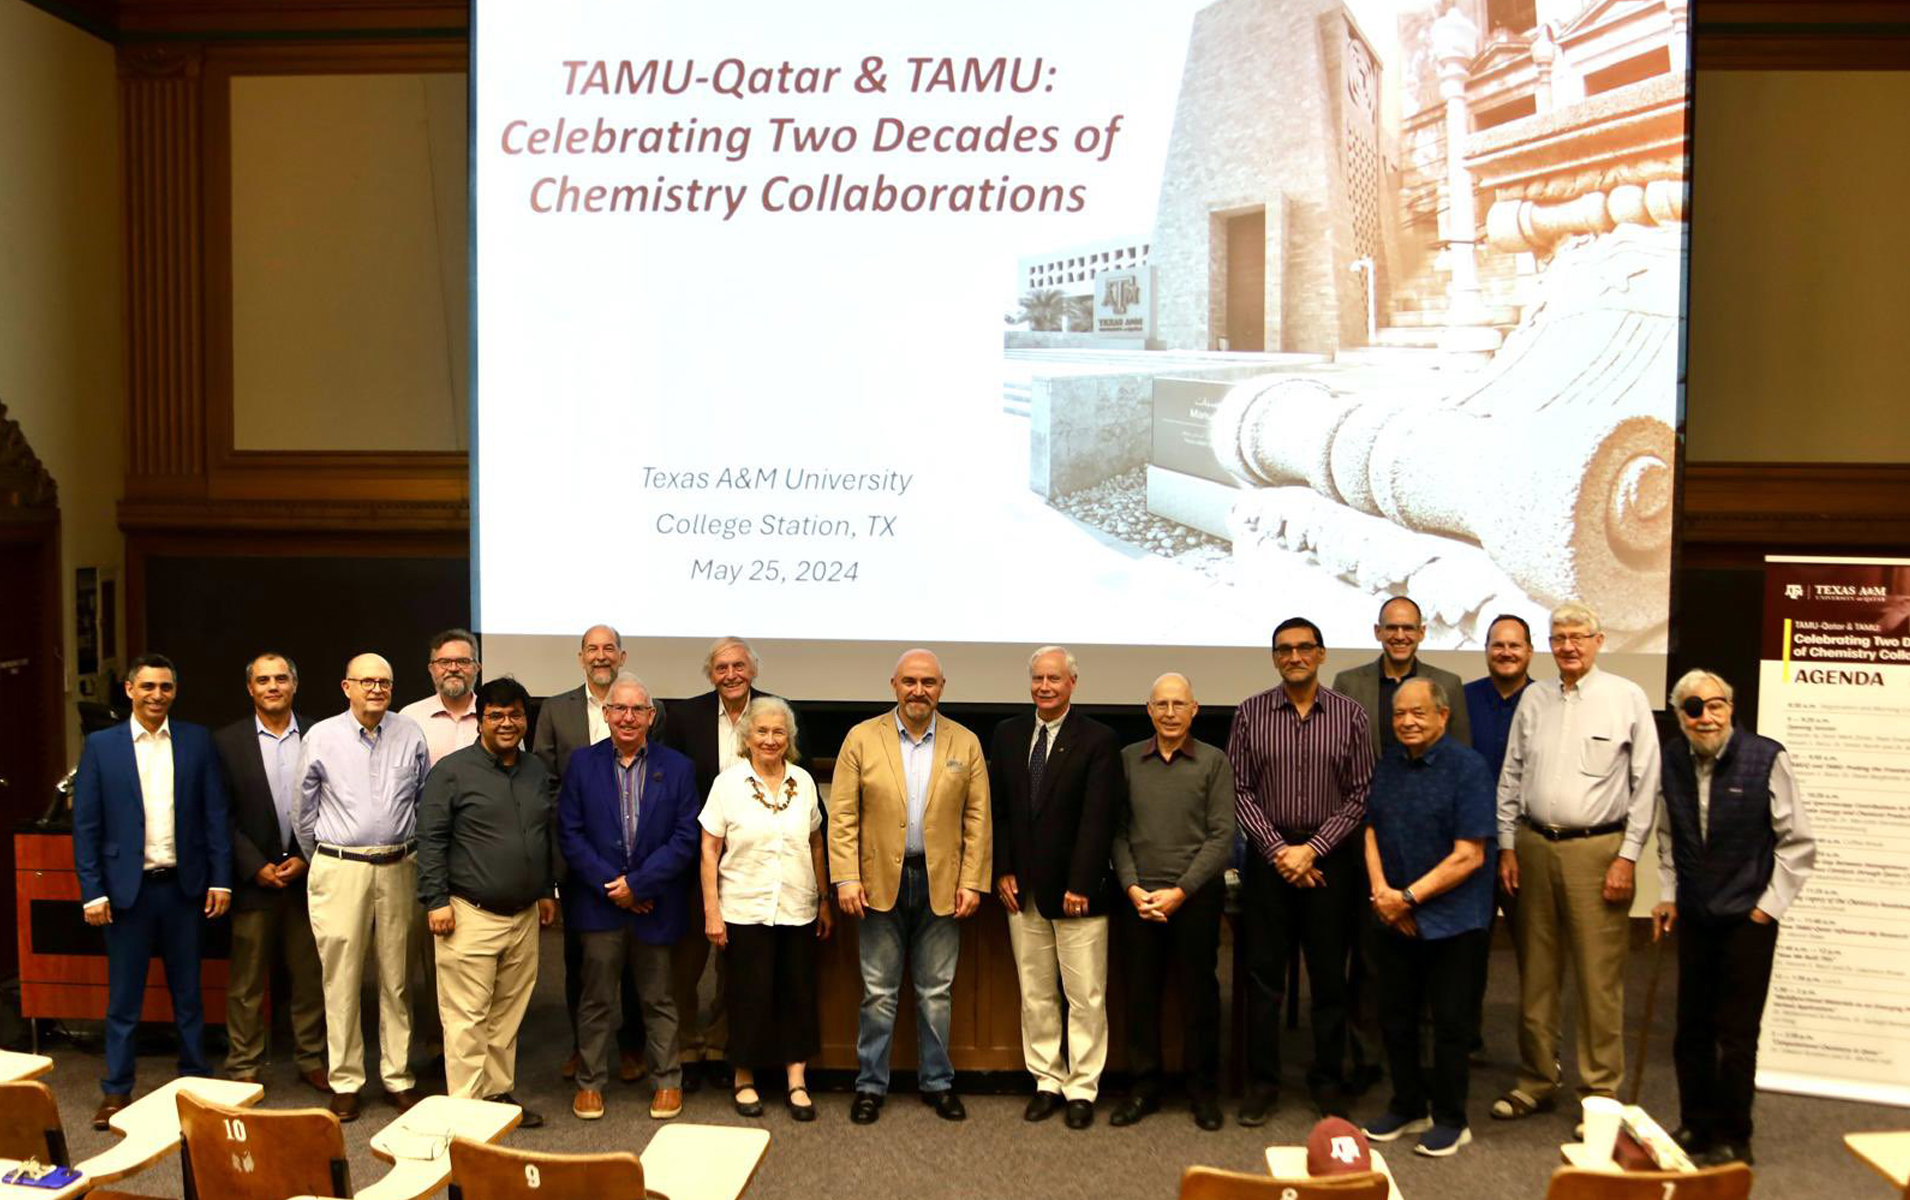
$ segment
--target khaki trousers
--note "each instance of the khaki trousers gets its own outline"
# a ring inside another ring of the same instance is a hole
[[[436,988],[443,1034],[447,1095],[478,1100],[513,1090],[517,1037],[531,997],[539,962],[538,910],[535,904],[510,917],[486,911],[460,898],[451,897],[454,931],[436,940]]]
[[[1040,913],[1026,890],[1021,913],[1008,916],[1010,938],[1020,986],[1024,1059],[1038,1090],[1058,1094],[1069,1100],[1095,1101],[1108,1050],[1108,1032],[1105,1002],[1110,921],[1104,916],[1050,920]],[[1061,1046],[1064,994],[1069,1062],[1062,1061]]]
[[[1581,1094],[1616,1095],[1623,1073],[1624,974],[1629,950],[1629,901],[1608,904],[1602,896],[1604,876],[1622,844],[1623,833],[1552,842],[1520,824],[1514,847],[1519,867],[1519,886],[1512,925],[1519,954],[1521,990],[1520,1068],[1518,1089],[1536,1101],[1551,1098],[1561,1085],[1558,1051],[1564,973],[1569,962],[1574,976],[1578,1006],[1576,1052]]]
[[[308,901],[321,968],[328,1021],[326,1029],[332,1091],[355,1095],[365,1083],[363,1038],[360,1027],[360,996],[368,951],[375,959],[379,1006],[380,1076],[387,1091],[411,1090],[416,1084],[409,1066],[411,1039],[408,972],[414,949],[417,901],[415,855],[383,866],[338,858],[321,852],[314,856],[309,872]],[[353,852],[382,853],[395,847],[342,847]]]
[[[291,995],[279,999],[289,1007],[297,1068],[303,1073],[325,1067],[325,1008],[319,960],[309,915],[306,890],[302,880],[299,886],[273,892],[261,908],[231,911],[231,949],[226,1015],[229,1043],[227,1070],[234,1075],[256,1075],[265,1060],[269,1032],[263,1014],[263,998],[274,963],[284,961]]]

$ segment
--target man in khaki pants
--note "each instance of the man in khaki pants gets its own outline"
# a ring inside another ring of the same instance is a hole
[[[1515,1119],[1554,1107],[1561,1082],[1558,1055],[1563,965],[1571,962],[1581,1009],[1577,1022],[1577,1057],[1581,1095],[1615,1096],[1623,1075],[1623,985],[1635,864],[1652,825],[1661,757],[1653,715],[1642,689],[1628,680],[1594,669],[1603,638],[1597,614],[1587,605],[1569,602],[1552,612],[1550,642],[1559,673],[1558,681],[1529,687],[1515,716],[1498,785],[1499,871],[1502,887],[1518,899],[1512,918],[1522,978],[1519,1083],[1489,1108],[1496,1119]]]
[[[554,825],[556,780],[539,758],[520,749],[528,727],[529,693],[509,677],[484,683],[477,691],[478,742],[441,758],[428,777],[418,812],[418,888],[431,933],[437,938],[436,978],[443,1029],[448,1095],[513,1102],[517,1035],[535,983],[539,959],[538,929],[556,921],[555,884],[559,870]],[[543,1124],[542,1116],[525,1108],[521,1124],[532,1129]]]
[[[362,654],[349,661],[342,685],[350,706],[346,712],[316,723],[305,737],[296,779],[299,796],[297,838],[309,869],[308,903],[320,960],[326,1008],[332,1111],[343,1122],[357,1120],[365,1077],[359,998],[368,946],[375,957],[379,988],[381,1075],[389,1099],[402,1113],[419,1099],[409,1062],[412,1040],[407,975],[413,953],[416,905],[415,823],[417,802],[430,765],[425,737],[415,722],[389,711],[393,669],[377,654]]]

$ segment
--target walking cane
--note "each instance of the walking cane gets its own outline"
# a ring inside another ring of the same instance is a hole
[[[1636,1068],[1633,1072],[1628,1104],[1636,1105],[1641,1092],[1645,1071],[1650,1030],[1655,1009],[1655,1001],[1662,970],[1665,935],[1660,935],[1653,943],[1654,948],[1642,1023],[1639,1029],[1636,1057]]]

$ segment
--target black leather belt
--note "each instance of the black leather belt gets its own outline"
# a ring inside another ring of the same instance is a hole
[[[451,894],[456,898],[484,912],[501,917],[514,918],[536,905],[535,901],[516,909],[506,909],[478,900],[467,892],[454,889]]]
[[[1521,820],[1529,829],[1548,840],[1555,842],[1593,837],[1624,832],[1628,822],[1621,820],[1587,828],[1572,828],[1549,825],[1537,822],[1528,817],[1521,816]]]
[[[401,849],[377,853],[366,853],[322,845],[317,846],[317,853],[345,860],[375,865],[387,865],[399,862],[415,851],[415,843],[409,843]]]
[[[169,866],[148,869],[144,870],[143,875],[144,879],[155,882],[173,879],[177,874],[177,868]]]

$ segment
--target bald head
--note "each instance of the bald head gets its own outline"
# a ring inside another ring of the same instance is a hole
[[[591,692],[601,700],[614,680],[624,668],[627,656],[622,646],[620,634],[612,627],[600,624],[592,627],[582,636],[578,658]]]
[[[381,722],[392,701],[393,671],[388,661],[376,653],[360,653],[348,662],[342,686],[354,717],[366,728],[374,728]]]
[[[897,711],[904,725],[917,737],[926,731],[936,712],[945,681],[938,657],[927,649],[908,650],[898,660],[891,682],[897,701]]]
[[[1155,731],[1156,749],[1166,756],[1179,749],[1189,736],[1193,719],[1198,710],[1191,683],[1184,675],[1170,672],[1159,677],[1151,688],[1147,706],[1148,714]]]

